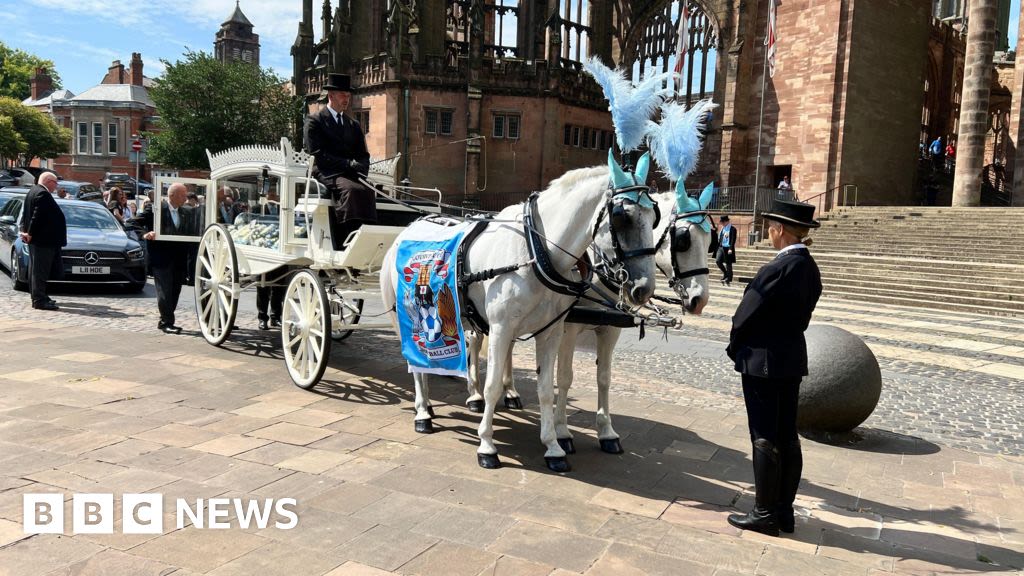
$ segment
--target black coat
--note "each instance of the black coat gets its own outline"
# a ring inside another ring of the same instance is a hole
[[[319,113],[308,115],[304,127],[304,149],[314,155],[316,160],[313,176],[328,186],[329,180],[339,176],[356,182],[359,176],[365,177],[368,173],[370,157],[362,128],[357,121],[345,115],[343,126],[338,126],[329,109],[325,106]]]
[[[761,268],[745,290],[743,298],[734,315],[727,354],[735,363],[735,370],[741,373],[764,378],[793,378],[807,375],[808,363],[804,334],[822,290],[819,269],[807,249],[797,248],[783,253]]]
[[[160,234],[189,235],[197,235],[199,231],[198,210],[185,204],[179,208],[180,223],[178,227],[174,226],[168,203],[164,199],[161,206],[161,224],[159,228],[154,228],[154,214],[153,210],[147,210],[132,220],[132,224],[143,233],[153,231],[157,232],[157,239],[147,242],[149,254],[150,264],[153,268],[168,267],[180,268],[183,272],[187,264],[188,253],[193,243],[180,241],[160,240]]]
[[[27,194],[22,209],[20,230],[31,235],[31,244],[51,248],[60,248],[67,245],[67,233],[66,220],[63,212],[50,192],[44,187],[40,185],[33,185]]]
[[[734,225],[729,228],[729,247],[725,255],[726,260],[734,264],[736,260],[735,251],[737,239],[737,229]],[[725,249],[722,239],[724,228],[720,228],[717,235],[718,247],[720,249]]]

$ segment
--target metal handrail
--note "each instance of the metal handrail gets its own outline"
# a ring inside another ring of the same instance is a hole
[[[803,202],[816,205],[818,214],[822,214],[826,212],[830,211],[838,206],[850,206],[849,199],[851,191],[853,195],[853,207],[858,206],[859,194],[859,190],[857,186],[853,184],[841,184],[803,200]],[[841,202],[838,194],[833,194],[842,189]]]

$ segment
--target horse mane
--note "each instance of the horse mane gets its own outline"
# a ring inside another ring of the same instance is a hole
[[[571,170],[550,182],[545,192],[555,189],[568,189],[583,181],[602,175],[608,176],[608,167],[604,165],[588,167]]]

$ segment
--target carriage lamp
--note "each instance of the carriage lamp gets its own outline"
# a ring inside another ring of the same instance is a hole
[[[266,196],[269,194],[270,188],[269,171],[270,169],[268,165],[263,165],[261,171],[262,184],[261,187],[261,195]]]

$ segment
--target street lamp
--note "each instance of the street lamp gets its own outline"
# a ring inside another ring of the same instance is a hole
[[[131,146],[135,156],[136,171],[135,172],[135,193],[138,197],[139,189],[140,158],[142,147],[141,137],[137,132],[132,135],[132,142]]]

